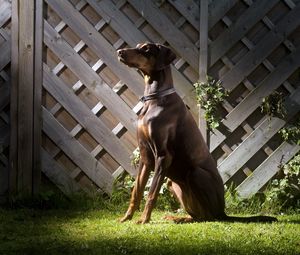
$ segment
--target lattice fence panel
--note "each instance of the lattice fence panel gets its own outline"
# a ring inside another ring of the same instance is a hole
[[[116,50],[125,46],[133,47],[140,42],[149,41],[154,41],[167,44],[175,50],[179,56],[173,69],[177,89],[197,118],[197,107],[195,103],[192,84],[197,78],[197,47],[198,33],[180,13],[170,4],[158,9],[155,3],[149,2],[151,13],[159,11],[156,15],[160,15],[179,36],[184,39],[183,43],[172,39],[173,35],[169,35],[170,40],[163,38],[161,34],[156,31],[158,24],[148,22],[136,9],[139,2],[114,1],[62,1],[48,0],[47,5],[47,15],[44,26],[45,34],[44,41],[47,53],[44,63],[44,94],[43,113],[44,125],[43,152],[48,161],[57,168],[57,173],[63,168],[67,175],[87,191],[90,186],[95,185],[109,192],[115,175],[119,174],[124,169],[134,175],[136,170],[130,165],[130,156],[137,146],[135,136],[135,125],[136,117],[142,106],[138,99],[143,95],[143,79],[136,71],[129,69],[117,61]],[[188,62],[181,58],[181,50],[183,55],[191,56],[193,60]],[[192,51],[183,51],[184,47],[192,47]],[[173,21],[181,16],[180,22]],[[165,31],[171,28],[166,26]]]
[[[300,5],[298,1],[230,1],[223,14],[209,26],[209,65],[208,74],[222,81],[222,85],[231,92],[229,98],[223,105],[222,113],[224,117],[223,124],[218,133],[211,135],[211,150],[218,163],[224,182],[234,182],[238,187],[239,193],[243,196],[247,196],[260,190],[276,173],[280,165],[288,161],[293,155],[299,151],[299,146],[287,144],[281,140],[277,133],[287,122],[299,113],[300,73],[299,48],[300,24]],[[263,98],[273,93],[275,90],[286,97],[288,111],[286,119],[270,118],[261,113],[260,106]],[[215,5],[222,5],[216,1]]]
[[[0,1],[0,202],[4,200],[8,189],[8,175],[9,153],[9,109],[10,95],[9,91],[10,79],[10,28],[11,24],[10,20],[11,14],[11,5],[9,1]]]
[[[139,100],[143,93],[143,79],[140,74],[117,61],[116,50],[125,47],[133,47],[140,42],[151,41],[165,44],[172,48],[177,55],[172,67],[175,88],[182,97],[197,121],[198,110],[192,85],[199,79],[199,39],[200,1],[192,0],[151,0],[147,1],[129,0],[46,0],[44,18],[43,101],[43,125],[42,152],[43,172],[65,193],[81,189],[91,193],[95,188],[110,192],[114,178],[124,170],[135,176],[135,170],[130,163],[130,157],[137,146],[135,135],[135,120],[143,104]],[[220,110],[224,118],[221,127],[212,134],[210,140],[211,151],[218,163],[224,182],[234,182],[238,187],[240,194],[246,196],[261,189],[276,173],[279,165],[287,161],[299,150],[298,146],[283,142],[277,133],[287,122],[299,115],[300,17],[300,2],[296,0],[273,0],[267,1],[233,0],[220,1],[210,0],[208,7],[208,75],[221,80],[224,87],[230,91],[230,96]],[[0,0],[0,154],[1,180],[7,177],[9,132],[10,37],[11,15],[11,2],[7,0]],[[282,93],[286,98],[289,116],[284,120],[274,118],[270,119],[260,112],[261,99],[275,91]]]

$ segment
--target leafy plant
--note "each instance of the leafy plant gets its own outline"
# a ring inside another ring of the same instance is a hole
[[[221,117],[218,110],[223,101],[228,97],[228,92],[221,86],[221,82],[215,80],[211,77],[207,76],[207,82],[197,82],[194,84],[196,95],[196,99],[201,108],[205,110],[205,113],[204,117],[206,120],[210,129],[212,130],[217,128],[222,118]]]
[[[274,179],[271,184],[266,193],[266,203],[270,203],[271,201],[275,201],[275,203],[280,204],[282,209],[290,208],[295,209],[300,209],[300,154],[297,154],[295,157],[282,167],[281,172],[283,178]]]
[[[260,213],[263,211],[267,211],[262,207],[264,200],[264,194],[258,193],[248,198],[241,198],[238,194],[233,184],[229,187],[228,188],[225,184],[225,201],[226,205],[225,209],[227,214],[237,214],[241,213],[246,214],[253,214]],[[274,213],[274,211],[272,211],[268,210],[267,213]]]
[[[140,159],[140,151],[138,147],[137,149],[133,151],[133,153],[131,157],[131,164],[135,167],[137,167],[139,163]]]
[[[292,124],[290,124],[280,130],[279,133],[285,141],[292,143],[294,143],[298,145],[300,145],[300,118],[299,118]]]
[[[284,106],[283,99],[283,94],[279,92],[275,91],[275,92],[264,98],[263,98],[261,106],[261,112],[266,114],[271,117],[279,117],[284,118],[286,115],[286,110]]]

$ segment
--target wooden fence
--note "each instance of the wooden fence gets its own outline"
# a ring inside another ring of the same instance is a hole
[[[231,92],[221,111],[224,118],[220,129],[210,134],[210,150],[217,161],[224,183],[234,182],[241,196],[247,196],[260,190],[276,174],[279,166],[293,157],[299,150],[299,146],[282,141],[277,132],[291,119],[300,114],[300,0],[270,0],[266,1],[236,0],[217,1],[211,0],[192,1],[176,0],[64,0],[44,0],[43,73],[42,108],[42,146],[41,150],[42,172],[65,193],[81,189],[91,193],[95,188],[110,193],[114,178],[124,170],[135,176],[136,170],[131,166],[130,158],[137,145],[135,137],[137,115],[142,106],[139,100],[143,93],[143,78],[135,71],[117,62],[116,49],[128,46],[132,47],[141,42],[152,41],[168,45],[176,52],[177,58],[172,66],[175,88],[189,107],[197,121],[199,109],[195,100],[193,85],[197,80],[204,80],[206,74],[222,81],[222,85]],[[11,0],[0,0],[0,179],[0,195],[8,191],[10,95],[11,73],[11,29]],[[263,97],[269,95],[277,90],[285,95],[288,112],[286,119],[269,118],[261,113],[260,106]]]

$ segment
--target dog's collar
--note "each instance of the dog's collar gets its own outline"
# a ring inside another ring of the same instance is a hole
[[[144,95],[144,96],[140,98],[140,101],[144,103],[147,101],[155,99],[166,96],[172,94],[176,92],[175,89],[176,88],[171,88],[169,89],[168,89],[147,95]]]

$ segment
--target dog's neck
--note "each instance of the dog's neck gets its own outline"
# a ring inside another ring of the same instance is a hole
[[[148,95],[152,94],[159,93],[162,91],[173,88],[173,81],[171,73],[171,69],[170,66],[169,66],[161,70],[155,71],[154,71],[150,74],[148,74],[144,75],[145,84],[145,88],[144,95]]]

